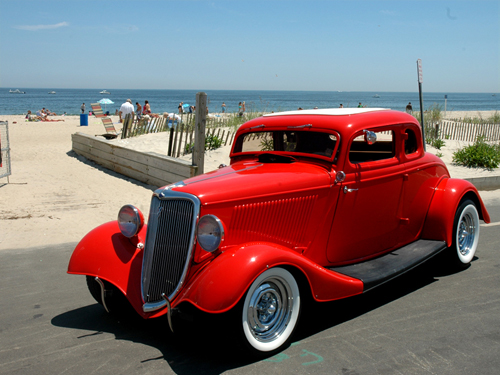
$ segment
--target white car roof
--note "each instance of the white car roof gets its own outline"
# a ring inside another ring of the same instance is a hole
[[[264,115],[264,117],[274,116],[295,115],[329,115],[334,116],[347,115],[351,115],[364,113],[377,111],[390,110],[387,108],[330,108],[328,109],[318,109],[298,110],[282,112],[273,113]]]

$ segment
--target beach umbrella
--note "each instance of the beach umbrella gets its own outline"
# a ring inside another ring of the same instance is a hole
[[[114,104],[114,102],[107,98],[104,98],[100,100],[99,99],[98,103],[106,105],[105,106],[105,110],[106,112],[106,108],[107,104]]]

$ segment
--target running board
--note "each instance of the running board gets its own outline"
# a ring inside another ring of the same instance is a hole
[[[363,282],[364,286],[363,292],[370,290],[410,270],[434,256],[443,250],[447,248],[445,241],[419,240],[377,258],[362,262],[350,265],[327,268],[329,270],[343,274],[347,276],[359,279]]]

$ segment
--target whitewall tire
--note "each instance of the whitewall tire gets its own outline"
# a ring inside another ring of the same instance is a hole
[[[254,281],[248,290],[242,307],[241,321],[244,338],[251,348],[262,353],[274,351],[288,343],[297,324],[299,317],[301,304],[299,286],[291,273],[283,268],[276,267],[266,270]]]
[[[470,200],[466,200],[459,205],[456,213],[454,223],[453,242],[450,255],[454,258],[456,265],[461,266],[467,266],[473,259],[477,249],[479,239],[480,225],[478,212],[474,203]]]

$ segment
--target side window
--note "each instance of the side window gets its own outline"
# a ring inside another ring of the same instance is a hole
[[[349,152],[349,161],[354,164],[368,162],[383,160],[393,158],[395,155],[395,139],[393,131],[376,131],[377,141],[370,146],[364,139],[364,134],[361,134],[352,141]]]
[[[405,133],[407,134],[407,138],[404,143],[405,147],[405,154],[407,155],[415,153],[417,150],[417,141],[415,133],[412,129],[406,129]]]

